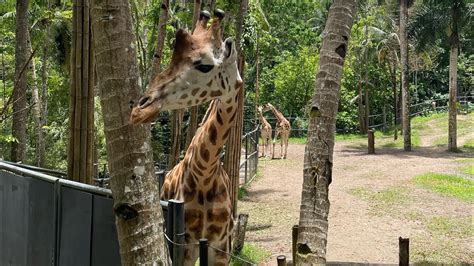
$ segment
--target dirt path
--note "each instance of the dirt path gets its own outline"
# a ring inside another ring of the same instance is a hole
[[[327,260],[332,261],[398,263],[398,236],[410,237],[411,241],[410,245],[411,249],[423,255],[427,252],[419,243],[436,241],[427,229],[426,224],[437,217],[451,217],[472,221],[473,209],[472,204],[445,197],[420,188],[410,182],[411,177],[431,171],[452,173],[458,171],[460,164],[456,158],[474,157],[473,153],[446,153],[443,148],[428,147],[429,142],[423,142],[423,146],[408,153],[395,149],[376,148],[376,155],[367,155],[365,150],[357,148],[357,142],[336,142],[334,157],[333,182],[330,186],[330,199],[331,205],[329,221],[330,226],[328,239]],[[304,145],[290,145],[288,149],[288,159],[284,160],[261,159],[259,162],[263,176],[259,178],[249,187],[248,194],[240,203],[238,212],[246,212],[250,214],[247,241],[270,251],[273,255],[264,265],[276,265],[276,256],[283,254],[291,259],[291,226],[298,223],[301,192]],[[456,242],[460,249],[460,257],[451,258],[455,261],[460,260],[474,264],[474,246],[471,238],[462,235]],[[444,249],[433,244],[427,249]],[[452,256],[458,256],[455,249]]]

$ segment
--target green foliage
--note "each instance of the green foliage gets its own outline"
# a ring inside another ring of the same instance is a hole
[[[473,180],[453,175],[437,173],[427,173],[414,177],[413,182],[423,187],[427,188],[443,195],[454,197],[464,201],[470,202],[474,202],[474,182]]]

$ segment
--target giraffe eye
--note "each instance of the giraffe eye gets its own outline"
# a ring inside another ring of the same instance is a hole
[[[209,65],[199,64],[201,65],[197,65],[195,68],[199,71],[204,73],[208,73],[209,72],[213,69],[214,65]]]

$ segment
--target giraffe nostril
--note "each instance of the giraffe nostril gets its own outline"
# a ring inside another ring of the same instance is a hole
[[[148,104],[149,106],[151,102],[149,97],[143,97],[139,100],[138,107],[140,108],[144,108],[148,106]]]

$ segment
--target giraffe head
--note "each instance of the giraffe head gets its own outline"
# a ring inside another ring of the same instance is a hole
[[[269,103],[265,104],[264,104],[262,108],[262,112],[266,112],[271,110],[275,107],[271,104]]]
[[[234,42],[230,37],[222,42],[220,30],[224,12],[217,10],[210,26],[207,25],[211,15],[206,11],[202,11],[193,34],[182,29],[178,30],[176,34],[174,49],[169,67],[161,73],[152,78],[149,87],[132,111],[130,120],[133,124],[150,122],[157,116],[160,111],[180,109],[198,105],[216,98],[232,97],[241,86],[242,82],[237,66],[237,55]]]
[[[259,106],[258,105],[257,110],[259,114],[263,114],[263,107],[261,106]]]

